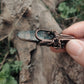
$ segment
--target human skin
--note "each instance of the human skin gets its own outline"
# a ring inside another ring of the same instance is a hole
[[[84,66],[84,21],[82,21],[77,23],[76,23],[72,25],[63,31],[62,33],[65,34],[71,35],[75,37],[77,39],[71,40],[66,44],[66,45],[65,49],[61,49],[57,50],[57,49],[51,47],[51,50],[55,52],[62,52],[66,51],[73,59],[83,66]]]

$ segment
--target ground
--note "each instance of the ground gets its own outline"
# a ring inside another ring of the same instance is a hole
[[[5,76],[3,84],[7,84],[7,77],[13,76],[12,77],[13,80],[12,83],[17,84],[18,81],[19,83],[20,84],[84,84],[84,79],[83,81],[84,76],[83,74],[84,72],[83,67],[78,64],[66,53],[53,53],[50,49],[49,47],[41,46],[37,45],[36,43],[25,41],[20,40],[17,36],[17,34],[19,31],[26,30],[24,31],[31,30],[35,30],[38,28],[48,30],[58,31],[59,33],[64,29],[70,25],[76,22],[82,20],[77,17],[79,13],[79,10],[74,10],[74,6],[70,5],[73,7],[71,8],[70,8],[69,4],[72,0],[67,1],[63,3],[64,0],[21,0],[3,0],[2,2],[1,0],[1,5],[0,24],[0,52],[1,60],[0,58],[1,66],[1,70],[0,75],[4,70],[6,71],[8,70],[8,74],[10,71],[10,75]],[[3,66],[8,67],[10,67],[9,68],[5,70]],[[4,74],[7,73],[7,72],[4,72]],[[67,10],[69,7],[69,11]],[[10,69],[14,69],[13,71]],[[81,8],[80,12],[82,10]],[[61,6],[62,4],[62,8]],[[19,82],[18,80],[19,78]]]

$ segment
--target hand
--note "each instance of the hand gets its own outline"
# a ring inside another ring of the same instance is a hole
[[[63,34],[66,34],[74,36],[78,39],[71,40],[66,44],[66,48],[65,49],[72,58],[80,64],[84,66],[84,21],[80,22],[74,24],[68,28],[63,31]],[[54,49],[56,48],[50,48],[55,52],[63,52],[64,50],[63,49],[59,50]]]

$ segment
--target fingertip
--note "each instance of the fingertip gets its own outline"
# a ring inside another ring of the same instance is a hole
[[[66,45],[66,50],[70,55],[75,57],[76,56],[80,56],[81,52],[82,54],[83,49],[83,45],[82,45],[80,40],[70,40]]]
[[[51,51],[56,52],[54,53],[58,53],[65,52],[65,49],[57,49],[53,47],[50,47]]]
[[[71,57],[80,64],[84,66],[84,41],[82,40],[72,40],[68,42],[66,46],[66,50]]]
[[[84,35],[84,21],[80,21],[82,22],[78,22],[72,25],[64,30],[63,31],[62,33],[65,34],[71,35],[76,37],[77,38],[82,38]]]
[[[68,32],[67,33],[68,29],[67,27],[66,29],[62,31],[63,34],[67,34]]]

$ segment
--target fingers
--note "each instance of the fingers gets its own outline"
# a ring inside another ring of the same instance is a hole
[[[62,33],[64,34],[76,36],[74,37],[79,38],[84,38],[84,21],[82,21],[77,23],[76,23],[71,26],[63,31]],[[63,49],[59,49],[51,48],[51,50],[57,53],[62,52],[66,51]]]
[[[84,21],[80,22],[74,24],[68,28],[63,31],[64,34],[67,34],[72,35],[78,38],[80,38],[84,37]]]
[[[65,49],[57,49],[53,47],[50,47],[50,49],[54,52],[58,53],[61,52],[65,52]]]
[[[68,42],[66,46],[66,50],[74,60],[78,62],[80,64],[84,66],[84,41],[82,40],[72,40]]]

